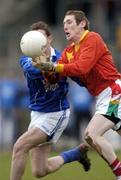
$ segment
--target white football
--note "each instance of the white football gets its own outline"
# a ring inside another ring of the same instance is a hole
[[[39,32],[40,31],[32,30],[34,31],[29,31],[24,34],[21,39],[20,43],[20,47],[23,54],[30,57],[34,58],[40,56],[41,54],[42,49],[46,46],[47,42],[47,40],[43,33]]]

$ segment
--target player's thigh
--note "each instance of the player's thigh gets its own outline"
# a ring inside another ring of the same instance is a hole
[[[51,148],[51,144],[46,143],[46,144],[41,145],[34,148],[30,151],[31,162],[32,170],[33,171],[37,170],[37,169],[41,171],[44,167],[44,169],[47,167],[48,163],[48,157],[50,154]]]
[[[86,132],[88,132],[94,135],[95,136],[99,135],[103,135],[107,130],[111,129],[114,125],[114,123],[108,119],[104,117],[104,116],[100,114],[95,114],[97,115],[94,115],[92,119],[90,121],[85,131]]]
[[[30,129],[26,132],[18,139],[16,144],[19,144],[24,147],[25,145],[25,147],[27,146],[29,148],[35,147],[37,145],[43,143],[47,140],[47,135],[42,131],[38,128],[35,127]]]
[[[101,135],[105,133],[108,130],[114,127],[115,123],[116,125],[118,121],[117,121],[116,117],[119,117],[120,108],[121,108],[119,104],[115,104],[114,102],[114,98],[116,102],[119,102],[120,98],[119,97],[120,94],[117,94],[117,92],[121,92],[120,91],[119,85],[116,84],[119,82],[115,83],[114,82],[114,87],[108,87],[101,92],[97,97],[96,100],[96,109],[95,114],[89,123],[88,127],[88,131],[89,131],[95,135],[101,134],[99,135]],[[115,89],[116,91],[116,92],[114,91]],[[119,89],[117,89],[118,87]]]

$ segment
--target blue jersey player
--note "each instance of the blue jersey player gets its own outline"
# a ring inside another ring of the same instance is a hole
[[[75,148],[68,151],[62,152],[60,155],[50,158],[47,157],[50,155],[52,143],[57,142],[62,133],[66,127],[68,122],[70,113],[69,108],[69,104],[67,99],[68,87],[67,79],[65,78],[61,80],[57,83],[53,83],[50,77],[51,82],[45,77],[50,76],[48,77],[52,76],[47,74],[46,75],[37,68],[33,66],[33,62],[32,58],[26,56],[22,56],[20,60],[20,64],[24,72],[25,77],[26,77],[29,90],[30,98],[30,103],[29,108],[31,112],[31,120],[28,129],[17,141],[14,146],[13,151],[11,167],[11,175],[10,180],[21,180],[24,173],[26,162],[26,156],[30,151],[32,166],[32,172],[35,177],[42,177],[57,170],[65,164],[74,161],[79,161],[83,166],[86,172],[90,167],[90,162],[87,156],[87,146],[83,144]],[[37,30],[42,32],[47,38],[48,44],[47,42],[46,52],[45,52],[48,56],[51,62],[55,63],[60,56],[60,52],[59,52],[51,46],[52,37],[50,32],[46,23],[40,21],[35,23],[31,26],[31,30]]]

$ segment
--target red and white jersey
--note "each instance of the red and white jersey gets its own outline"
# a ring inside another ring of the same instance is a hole
[[[121,75],[117,70],[113,62],[113,59],[111,54],[103,40],[99,34],[94,32],[85,31],[81,39],[80,40],[79,44],[72,44],[68,46],[64,50],[57,66],[57,71],[61,73],[63,77],[64,76],[78,77],[83,84],[84,82],[84,84],[90,93],[94,96],[96,96],[101,92],[107,87],[111,85],[116,79],[120,79]]]

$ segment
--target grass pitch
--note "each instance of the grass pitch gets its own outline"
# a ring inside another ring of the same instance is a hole
[[[47,176],[43,178],[40,179],[45,180],[83,180],[114,180],[115,178],[110,169],[107,165],[95,152],[91,151],[90,150],[89,155],[92,164],[91,169],[89,172],[85,172],[82,167],[79,163],[75,162],[68,164],[64,165],[61,169],[54,173]],[[6,153],[6,152],[4,153],[0,153],[0,180],[9,180],[10,169],[11,153]],[[37,178],[32,177],[29,160],[27,166],[23,179],[21,180],[37,180]],[[121,159],[121,153],[118,153],[119,158]],[[56,155],[56,152],[55,154],[52,155]]]

